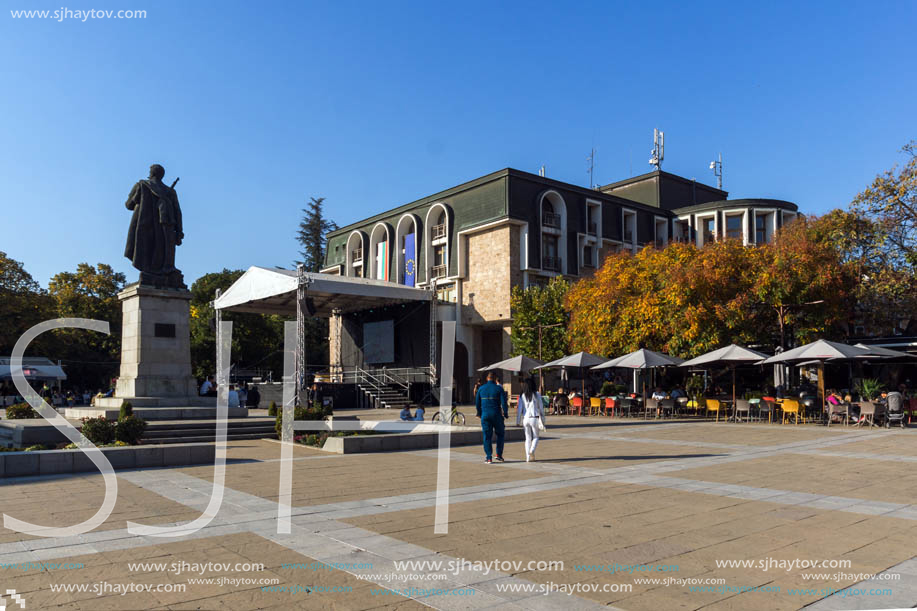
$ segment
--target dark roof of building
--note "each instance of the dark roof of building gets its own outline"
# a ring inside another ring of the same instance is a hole
[[[687,184],[695,183],[709,190],[721,192],[725,200],[728,196],[728,192],[695,180],[696,179],[688,179],[681,176],[660,170],[653,170],[653,171],[618,181],[599,187],[599,190],[605,192],[606,189],[613,189],[659,177],[680,182]]]

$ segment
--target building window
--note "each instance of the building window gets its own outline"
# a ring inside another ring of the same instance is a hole
[[[594,248],[590,245],[585,245],[583,252],[583,267],[595,268],[594,255]]]
[[[702,230],[703,242],[704,244],[715,240],[715,218],[711,217],[702,220]]]
[[[690,242],[691,238],[691,234],[689,222],[686,220],[675,222],[673,230],[675,241],[686,243]]]
[[[542,266],[545,270],[559,272],[561,267],[559,248],[559,241],[556,235],[545,234],[543,237],[543,245],[544,249],[543,256],[543,264]]]
[[[739,215],[726,216],[726,237],[729,239],[735,239],[740,240],[743,238],[742,223],[743,216]]]
[[[755,240],[756,244],[765,244],[767,241],[767,234],[766,227],[767,215],[755,215]]]
[[[437,300],[441,302],[456,303],[456,292],[455,285],[450,283],[441,287],[437,287]]]
[[[443,244],[433,246],[433,258],[432,277],[436,278],[447,277],[446,247]]]
[[[623,211],[623,240],[625,243],[636,244],[636,213],[629,211]]]
[[[596,236],[598,233],[597,212],[597,207],[592,205],[587,204],[587,234],[589,235]]]
[[[543,203],[543,216],[542,221],[544,226],[550,227],[558,229],[561,227],[561,219],[560,215],[555,213],[553,205],[547,199]]]
[[[436,220],[436,222],[432,229],[432,239],[435,240],[446,239],[446,216],[444,211],[441,212]]]

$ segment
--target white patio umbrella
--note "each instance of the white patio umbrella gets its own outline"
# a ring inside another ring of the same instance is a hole
[[[745,363],[757,363],[769,356],[760,352],[733,344],[707,353],[681,363],[681,367],[714,366],[720,366],[724,365],[732,370],[732,398],[734,411],[736,404],[736,376],[735,372],[737,365]]]
[[[598,365],[591,368],[594,370],[611,368],[650,369],[658,367],[674,366],[684,362],[680,358],[641,348],[633,352]],[[645,375],[643,378],[642,390],[644,410],[644,418],[646,414],[646,390]]]
[[[853,347],[862,348],[868,350],[870,354],[859,356],[853,358],[860,359],[880,359],[903,358],[917,358],[915,355],[900,351],[890,349],[878,346],[871,346],[860,343],[856,343]]]
[[[487,366],[479,369],[478,371],[502,370],[514,373],[520,373],[533,370],[541,367],[544,363],[535,359],[523,355],[519,355]]]
[[[841,360],[861,358],[871,353],[869,349],[821,339],[803,346],[786,351],[768,358],[760,362],[761,364],[782,363],[799,363],[807,361],[814,361],[818,363],[818,391],[821,396],[823,413],[825,409],[824,384],[824,363],[828,360]],[[830,417],[827,424],[830,425]]]
[[[606,361],[606,359],[587,352],[580,352],[575,354],[566,356],[547,363],[536,368],[537,369],[576,367],[581,369],[593,367]],[[581,390],[585,396],[585,378],[582,382],[583,389]]]

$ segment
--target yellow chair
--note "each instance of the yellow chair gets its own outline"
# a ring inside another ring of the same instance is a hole
[[[790,415],[794,415],[794,424],[798,424],[800,412],[800,402],[794,399],[784,399],[781,406],[783,413],[782,424],[786,423]],[[802,422],[805,422],[804,417]]]
[[[718,423],[718,418],[721,408],[721,404],[719,400],[715,399],[706,399],[706,415],[709,416],[709,413],[712,411],[716,413],[716,420]]]
[[[590,397],[590,415],[600,415],[602,407],[601,402],[601,397]]]

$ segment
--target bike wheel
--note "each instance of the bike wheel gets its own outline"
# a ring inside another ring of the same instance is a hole
[[[432,422],[441,422],[441,413],[437,410],[433,415],[431,419]]]
[[[456,412],[454,417],[453,419],[453,423],[458,425],[460,426],[464,426],[465,424],[465,417],[462,413],[458,412]]]

